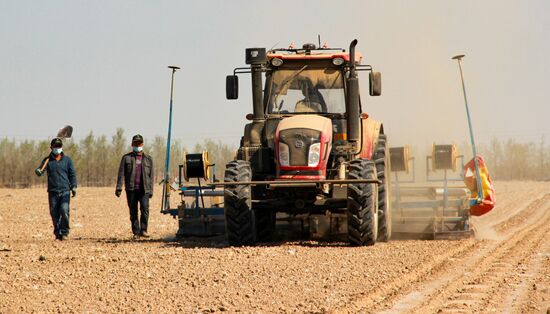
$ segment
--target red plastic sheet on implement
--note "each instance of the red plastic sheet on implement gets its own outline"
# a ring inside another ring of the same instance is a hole
[[[480,216],[485,214],[493,209],[496,203],[495,190],[486,165],[482,157],[481,156],[477,156],[478,165],[479,167],[483,193],[483,199],[480,204],[472,205],[470,208],[470,214],[473,216]],[[471,159],[464,167],[464,181],[467,187],[472,193],[472,198],[478,198],[474,159]]]

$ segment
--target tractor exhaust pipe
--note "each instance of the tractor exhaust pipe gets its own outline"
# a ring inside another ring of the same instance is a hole
[[[358,142],[360,138],[360,131],[359,108],[359,86],[356,72],[355,57],[355,48],[358,42],[356,38],[351,42],[349,50],[350,60],[349,62],[350,66],[350,76],[347,80],[347,88],[348,90],[346,106],[347,118],[347,137],[349,142]]]
[[[355,48],[358,42],[357,39],[354,39],[350,44],[349,52],[350,58],[350,77],[356,77],[355,55]]]
[[[262,93],[263,89],[262,85],[262,77],[263,65],[267,64],[266,48],[246,48],[246,55],[245,62],[250,65],[251,72],[252,90],[253,111],[254,119],[259,120],[264,119],[263,100]]]
[[[252,89],[253,111],[254,119],[259,120],[264,118],[263,102],[262,91],[262,70],[261,65],[252,65],[251,68]]]

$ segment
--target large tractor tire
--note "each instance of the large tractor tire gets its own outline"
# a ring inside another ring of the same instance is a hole
[[[226,232],[229,245],[234,246],[254,245],[256,242],[256,233],[254,212],[251,205],[251,189],[250,185],[226,185],[224,191],[224,207],[226,223]],[[249,161],[236,160],[228,163],[225,172],[225,182],[246,182],[251,180],[252,174]]]
[[[390,175],[389,171],[390,167],[389,162],[389,154],[387,144],[387,139],[385,134],[380,134],[373,157],[376,167],[377,178],[382,182],[378,186],[378,235],[377,242],[386,242],[390,240],[391,236],[391,218],[390,179]]]
[[[378,224],[377,211],[378,205],[377,201],[378,193],[376,183],[357,183],[348,185],[347,215],[348,227],[348,236],[350,244],[358,246],[374,245],[378,236]],[[377,179],[375,162],[364,159],[355,159],[349,164],[349,179]]]
[[[268,208],[253,208],[254,213],[255,217],[256,227],[256,234],[258,242],[270,242],[274,239],[276,224],[276,211],[272,209]],[[253,199],[263,199],[266,192],[266,186],[253,186],[252,189],[252,195]]]
[[[268,209],[264,209],[260,210],[254,210],[256,221],[257,240],[260,242],[268,242],[272,241],[275,233],[276,223],[276,212],[272,210]]]

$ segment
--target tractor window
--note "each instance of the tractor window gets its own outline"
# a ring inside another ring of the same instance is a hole
[[[268,100],[268,113],[305,113],[309,112],[330,113],[345,113],[345,97],[342,73],[337,69],[328,68],[316,69],[310,69],[307,65],[301,68],[287,69],[276,70],[272,74],[270,79],[271,89],[271,93]]]

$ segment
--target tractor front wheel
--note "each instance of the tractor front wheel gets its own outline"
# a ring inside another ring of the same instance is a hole
[[[389,154],[387,146],[387,139],[385,134],[380,134],[377,143],[373,158],[376,166],[377,178],[382,182],[378,186],[378,235],[377,242],[386,242],[390,240],[391,236],[391,210],[390,191]]]
[[[378,192],[376,183],[357,183],[348,185],[347,211],[348,233],[348,237],[351,244],[358,246],[374,245],[378,235],[378,216],[377,212],[378,206]],[[350,162],[349,171],[349,179],[368,179],[377,180],[375,163],[366,159],[356,159]]]
[[[276,226],[276,211],[269,209],[259,209],[254,211],[256,218],[256,225],[257,237],[258,241],[263,242],[271,242],[274,237]]]
[[[234,246],[254,245],[256,242],[256,230],[254,212],[251,205],[251,186],[246,184],[244,185],[226,185],[224,191],[224,207],[226,223],[226,232],[229,245]],[[251,180],[252,174],[249,161],[236,160],[227,164],[225,172],[225,182],[247,182]]]

